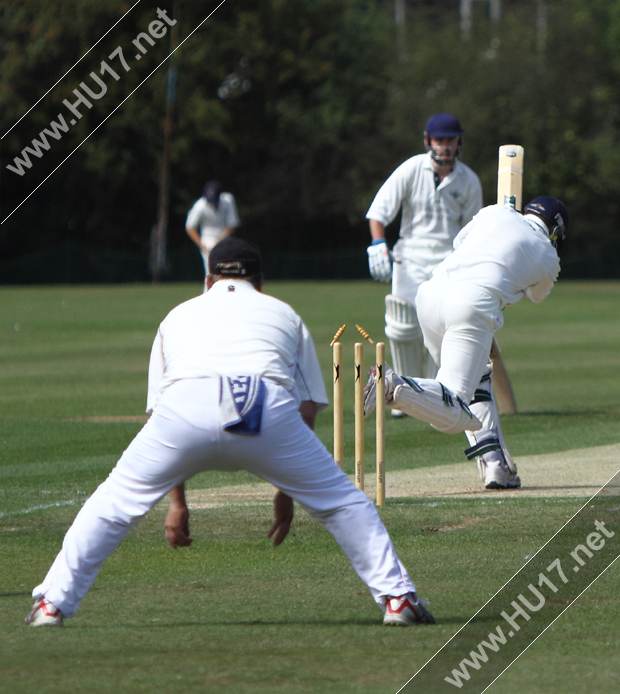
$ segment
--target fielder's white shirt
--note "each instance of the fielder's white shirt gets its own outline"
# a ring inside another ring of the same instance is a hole
[[[225,229],[230,227],[237,228],[240,224],[240,222],[235,200],[233,194],[226,192],[221,192],[219,203],[217,210],[214,206],[207,202],[206,198],[202,197],[195,202],[188,214],[186,220],[186,229],[198,229],[201,236],[219,237]]]
[[[489,206],[480,211],[469,224],[464,227],[454,241],[454,252],[434,270],[433,279],[445,279],[451,282],[465,282],[483,287],[499,297],[502,308],[507,305],[516,303],[525,296],[535,302],[540,302],[548,296],[560,271],[560,264],[556,249],[551,244],[545,223],[535,217],[522,215],[507,204]]]
[[[171,311],[161,324],[152,347],[148,380],[147,412],[152,411],[164,390],[176,380],[258,375],[282,385],[287,391],[296,391],[300,401],[311,400],[318,405],[318,412],[329,404],[313,341],[301,318],[284,302],[257,291],[247,280],[226,279],[216,282],[209,291],[180,305]]]
[[[452,243],[461,228],[469,222],[482,206],[482,187],[479,179],[473,170],[457,160],[451,173],[436,187],[430,153],[413,156],[397,168],[378,191],[365,217],[378,221],[386,226],[394,219],[402,206],[400,239],[394,248],[395,260],[415,260],[420,251],[428,249],[437,262],[452,252]]]

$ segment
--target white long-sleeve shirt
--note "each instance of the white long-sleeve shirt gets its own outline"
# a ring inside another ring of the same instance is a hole
[[[433,278],[446,279],[452,282],[466,282],[480,286],[498,296],[502,308],[507,305],[516,303],[525,296],[535,302],[540,302],[548,296],[560,271],[560,266],[557,252],[550,242],[546,225],[539,219],[530,215],[523,216],[509,205],[492,205],[481,210],[468,225],[463,228],[454,241],[454,252],[433,271]]]
[[[256,290],[247,280],[225,279],[215,283],[209,291],[176,307],[168,315],[160,325],[152,348],[149,368],[147,412],[152,411],[164,390],[175,381],[226,376],[232,377],[257,375],[276,382],[289,391],[296,391],[300,401],[311,400],[317,404],[319,412],[327,406],[328,400],[313,341],[301,318],[284,302]]]
[[[452,252],[452,243],[461,228],[469,222],[482,206],[482,187],[479,179],[473,170],[457,160],[451,173],[436,186],[430,153],[413,156],[407,160],[394,171],[378,191],[366,215],[367,219],[375,220],[386,226],[394,219],[402,207],[400,238],[394,249],[395,259],[416,260],[416,249],[431,249],[442,257]]]

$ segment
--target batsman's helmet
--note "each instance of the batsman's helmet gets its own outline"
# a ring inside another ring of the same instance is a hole
[[[448,113],[438,113],[430,117],[426,123],[424,135],[429,138],[461,137],[463,131],[459,121],[456,117]]]
[[[568,211],[565,205],[558,199],[548,196],[541,196],[532,200],[523,208],[523,215],[532,214],[542,219],[547,226],[551,243],[557,250],[561,249],[564,244],[570,221]]]
[[[424,132],[424,143],[426,150],[430,152],[432,158],[441,165],[454,164],[454,159],[459,156],[461,148],[462,142],[461,138],[463,130],[458,119],[454,116],[448,113],[438,113],[430,117],[426,124]],[[433,148],[430,143],[431,138],[453,138],[458,137],[458,145],[454,157],[446,159],[445,156],[440,156]]]

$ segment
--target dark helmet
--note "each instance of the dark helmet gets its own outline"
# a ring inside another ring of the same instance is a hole
[[[207,182],[205,186],[203,191],[203,195],[209,203],[217,209],[218,208],[221,191],[221,187],[219,181],[212,180]]]
[[[425,128],[425,137],[441,138],[448,137],[460,137],[463,131],[459,121],[456,117],[448,113],[438,113],[430,117],[427,122]]]
[[[462,142],[461,137],[463,130],[458,119],[454,116],[448,113],[438,113],[430,117],[426,124],[424,132],[424,143],[426,150],[430,152],[433,159],[440,164],[445,165],[447,164],[454,165],[454,158],[459,156]],[[431,146],[430,141],[431,138],[452,138],[459,137],[458,146],[454,157],[447,159],[438,155]]]
[[[551,243],[557,250],[563,246],[570,223],[568,210],[564,204],[558,199],[548,196],[541,196],[534,199],[525,206],[523,210],[523,215],[532,214],[537,216],[543,220],[547,226]]]

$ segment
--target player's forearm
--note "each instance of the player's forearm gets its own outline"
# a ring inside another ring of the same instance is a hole
[[[200,248],[202,245],[200,237],[200,235],[197,229],[193,228],[186,228],[186,231],[188,235],[196,245]]]
[[[299,411],[304,422],[311,430],[314,430],[316,414],[317,412],[317,406],[315,402],[308,400],[309,401],[304,401],[300,404]]]
[[[292,498],[287,495],[283,492],[279,490],[274,497],[274,521],[268,533],[268,537],[272,539],[274,547],[282,543],[288,534],[294,517],[294,506]]]
[[[171,489],[169,493],[170,505],[171,507],[186,508],[187,506],[186,498],[185,493],[185,484],[183,483]]]
[[[189,547],[193,541],[190,535],[189,522],[189,511],[185,497],[185,484],[180,484],[175,487],[169,492],[170,504],[164,524],[166,540],[175,549],[182,547]]]
[[[384,225],[380,222],[370,218],[369,223],[371,236],[373,241],[385,239],[385,229]]]

